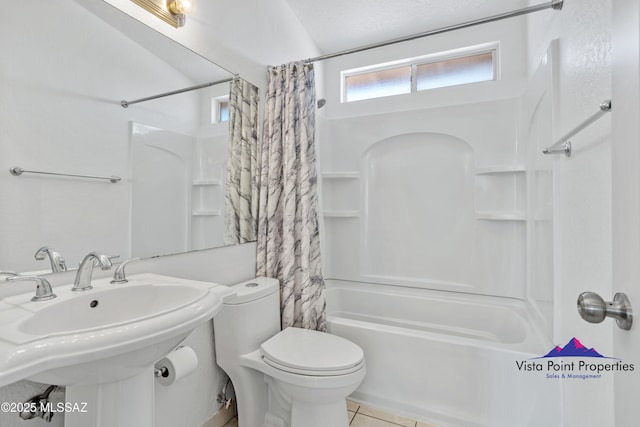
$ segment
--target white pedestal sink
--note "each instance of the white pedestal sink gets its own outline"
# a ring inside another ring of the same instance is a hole
[[[222,307],[223,299],[233,293],[228,287],[152,274],[129,275],[127,284],[112,284],[106,279],[93,281],[93,289],[83,292],[71,292],[71,285],[54,288],[57,299],[43,302],[31,302],[32,292],[3,299],[0,303],[0,387],[21,379],[66,386],[65,427],[153,427],[154,378],[152,365],[173,349],[196,327],[210,320]]]

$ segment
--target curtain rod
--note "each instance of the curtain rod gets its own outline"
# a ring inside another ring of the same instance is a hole
[[[364,51],[403,42],[465,28],[485,23],[493,22],[504,19],[544,10],[548,9],[561,10],[563,5],[563,0],[553,0],[551,2],[524,8],[509,12],[445,27],[416,34],[402,37],[383,42],[375,43],[341,51],[303,60],[306,63],[310,63]]]
[[[119,104],[124,108],[128,108],[128,106],[136,103],[143,102],[159,98],[178,94],[199,89],[225,83],[231,82],[234,78],[229,78],[227,79],[205,83],[189,87],[168,92],[156,95],[138,99],[130,101],[122,100]]]

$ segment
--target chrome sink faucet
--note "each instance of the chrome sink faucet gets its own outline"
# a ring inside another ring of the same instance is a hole
[[[37,302],[50,300],[56,298],[56,295],[53,293],[51,285],[46,279],[40,276],[16,276],[7,278],[6,280],[11,282],[26,281],[35,281],[37,285],[36,292],[35,296],[31,298],[31,301]]]
[[[109,270],[112,266],[111,259],[106,255],[95,252],[90,252],[81,262],[74,281],[74,285],[71,291],[83,291],[92,289],[91,278],[94,266],[98,265],[103,270]]]
[[[35,260],[43,260],[48,257],[51,264],[51,268],[53,273],[67,271],[66,263],[64,259],[61,254],[53,249],[46,246],[42,246],[35,254]]]

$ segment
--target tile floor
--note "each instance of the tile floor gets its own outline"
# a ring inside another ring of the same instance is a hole
[[[237,417],[235,417],[232,419],[226,424],[222,427],[238,427],[238,424]]]
[[[349,420],[349,425],[353,427],[437,427],[430,424],[391,414],[353,402],[347,400],[347,405]],[[237,419],[235,418],[228,423],[223,427],[238,427]]]

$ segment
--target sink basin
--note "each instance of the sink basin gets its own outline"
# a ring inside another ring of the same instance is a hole
[[[93,289],[82,292],[71,292],[71,285],[54,287],[54,291],[58,297],[47,302],[30,302],[33,292],[29,286],[27,293],[5,298],[0,301],[0,387],[21,379],[61,385],[97,384],[117,381],[134,376],[147,369],[173,349],[195,328],[211,319],[222,307],[223,299],[233,292],[225,286],[152,274],[129,275],[127,284],[111,284],[109,279],[93,280]]]
[[[62,301],[37,311],[18,326],[19,331],[34,335],[47,335],[77,333],[92,329],[108,327],[125,323],[138,321],[179,309],[204,297],[207,292],[206,288],[169,284],[161,285],[150,284],[134,286],[122,286],[106,290],[101,290],[87,294],[82,293],[75,298]]]

